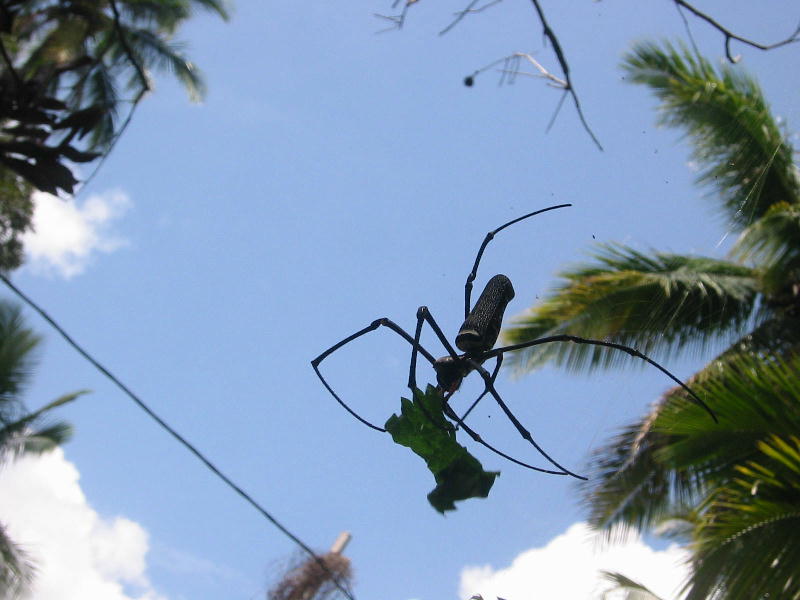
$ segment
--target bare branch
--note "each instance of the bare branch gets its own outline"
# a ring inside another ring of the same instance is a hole
[[[114,27],[126,54],[136,71],[142,84],[144,91],[149,91],[151,88],[144,69],[136,59],[134,53],[125,36],[120,20],[120,14],[115,0],[108,0],[114,17]]]
[[[761,44],[738,35],[732,32],[709,15],[699,10],[684,0],[673,0],[679,11],[684,8],[700,19],[706,22],[725,36],[725,51],[727,59],[732,63],[738,62],[739,58],[732,55],[730,45],[732,40],[738,41],[744,44],[763,51],[769,50],[800,41],[800,23],[796,28],[792,34],[784,40],[771,44]]]
[[[589,126],[586,120],[569,74],[569,67],[557,37],[547,22],[538,0],[531,0],[538,15],[542,26],[544,35],[551,43],[555,54],[563,73],[566,84],[565,90],[571,95],[580,120],[584,128],[598,148],[602,151],[603,147]]]
[[[87,178],[81,182],[81,189],[85,189],[89,183],[93,180],[114,149],[117,143],[131,122],[135,111],[139,103],[147,92],[149,88],[141,89],[137,97],[132,101],[132,105],[125,120],[122,125],[115,133],[107,149],[100,158],[94,169]]]
[[[443,35],[447,33],[469,14],[475,14],[483,11],[503,1],[501,0],[493,0],[482,6],[476,8],[476,6],[480,0],[472,0],[465,9],[454,13],[455,18],[449,25],[439,32],[439,35]]]
[[[419,1],[417,0],[405,0],[402,11],[396,15],[385,15],[377,13],[373,13],[375,17],[392,22],[392,26],[378,31],[377,33],[382,33],[390,31],[402,29],[405,23],[406,16],[411,5]],[[395,0],[392,4],[393,9],[397,7],[401,0]]]
[[[142,84],[142,87],[133,102],[130,110],[125,121],[115,134],[107,149],[100,159],[92,172],[82,183],[82,188],[84,188],[92,181],[106,161],[115,147],[120,138],[129,125],[133,117],[136,108],[147,92],[151,90],[150,84],[144,69],[136,59],[132,50],[128,43],[121,25],[119,12],[115,0],[109,0],[109,4],[111,8],[114,18],[114,27],[126,54],[135,69]]]

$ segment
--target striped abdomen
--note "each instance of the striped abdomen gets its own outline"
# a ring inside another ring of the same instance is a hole
[[[515,295],[511,281],[504,275],[497,275],[490,279],[467,318],[462,325],[456,338],[456,345],[461,351],[466,352],[488,351],[493,347],[499,335],[504,312],[507,305]]]

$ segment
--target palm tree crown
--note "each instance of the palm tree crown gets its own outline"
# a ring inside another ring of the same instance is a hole
[[[670,523],[672,534],[688,543],[693,551],[692,576],[686,587],[689,600],[705,598],[800,598],[800,546],[796,545],[800,529],[800,387],[800,180],[787,134],[772,115],[757,83],[737,66],[712,67],[708,61],[668,44],[638,44],[622,63],[630,81],[648,86],[660,100],[660,124],[681,128],[693,145],[693,159],[699,167],[698,183],[711,190],[728,225],[739,236],[727,259],[656,252],[644,253],[620,244],[597,246],[591,263],[564,270],[557,288],[504,331],[505,341],[511,344],[563,333],[628,344],[661,359],[689,349],[704,351],[711,343],[727,348],[692,378],[691,384],[721,417],[717,426],[675,389],[668,391],[644,418],[628,426],[592,459],[593,476],[584,491],[592,525],[609,533],[617,527],[643,529]],[[583,345],[551,344],[524,349],[515,356],[515,367],[528,371],[551,361],[573,369],[605,368],[625,364],[630,357]]]

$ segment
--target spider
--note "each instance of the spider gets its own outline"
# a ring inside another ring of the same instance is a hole
[[[535,211],[514,219],[486,234],[465,284],[465,319],[455,339],[455,345],[462,353],[456,352],[425,305],[418,308],[415,333],[413,337],[389,318],[380,318],[325,350],[310,363],[325,387],[341,406],[360,422],[378,432],[387,432],[384,428],[369,422],[344,402],[328,383],[320,372],[319,365],[326,357],[352,341],[380,327],[385,327],[393,331],[409,343],[412,347],[408,381],[408,387],[414,395],[420,394],[416,382],[416,365],[419,354],[430,363],[436,375],[437,389],[441,396],[444,414],[455,423],[454,429],[462,428],[476,442],[512,462],[529,469],[548,474],[567,475],[580,479],[587,479],[562,466],[546,453],[508,407],[494,387],[505,353],[548,343],[573,343],[600,346],[623,352],[640,359],[657,368],[680,386],[696,404],[703,408],[717,422],[717,416],[691,389],[665,368],[634,348],[607,341],[589,339],[567,334],[554,335],[503,347],[493,348],[499,335],[504,311],[515,295],[512,283],[506,275],[498,274],[489,280],[474,306],[470,311],[472,288],[482,256],[487,246],[497,233],[510,226],[541,213],[571,206],[571,204],[560,204]],[[463,421],[486,394],[491,396],[522,437],[558,470],[537,467],[518,460],[492,446]],[[460,418],[448,403],[449,399],[459,388],[463,379],[474,371],[484,380],[484,390]],[[428,324],[447,351],[447,355],[438,359],[420,344],[423,323]],[[482,365],[493,357],[496,362],[491,375]]]

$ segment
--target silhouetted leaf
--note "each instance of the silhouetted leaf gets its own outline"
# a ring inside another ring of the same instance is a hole
[[[74,162],[83,163],[92,161],[99,157],[103,153],[97,152],[88,152],[80,151],[69,145],[63,145],[58,147],[62,155],[66,158]]]
[[[440,513],[455,509],[455,501],[476,497],[487,497],[499,472],[486,472],[479,461],[457,442],[455,427],[443,416],[443,400],[438,390],[429,384],[425,393],[415,389],[415,397],[413,402],[405,398],[401,398],[401,415],[392,415],[384,426],[396,443],[407,447],[424,459],[438,484],[428,495],[429,502]]]
[[[79,139],[94,129],[109,110],[105,107],[95,105],[75,112],[54,125],[54,129],[65,129],[70,128],[77,132]]]

